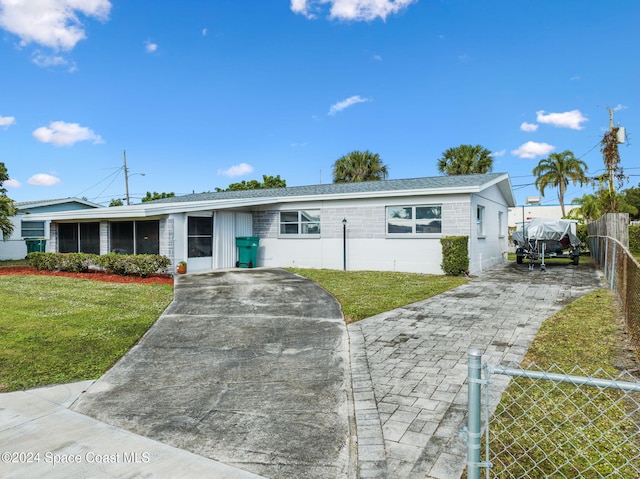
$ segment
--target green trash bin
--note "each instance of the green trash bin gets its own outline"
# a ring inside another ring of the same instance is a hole
[[[236,237],[236,245],[238,249],[238,259],[235,267],[252,268],[257,266],[257,255],[259,243],[259,237],[244,236],[242,237]]]
[[[45,252],[46,248],[46,239],[25,239],[26,244],[27,248],[27,253],[36,252]]]

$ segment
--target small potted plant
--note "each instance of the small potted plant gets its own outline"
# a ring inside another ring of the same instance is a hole
[[[177,273],[180,274],[185,274],[187,271],[187,265],[186,261],[180,261],[177,265]]]

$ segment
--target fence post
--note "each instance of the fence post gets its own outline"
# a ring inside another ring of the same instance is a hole
[[[482,353],[476,349],[472,349],[468,351],[468,414],[467,437],[467,479],[479,479],[481,462],[480,459],[481,437],[481,369]]]

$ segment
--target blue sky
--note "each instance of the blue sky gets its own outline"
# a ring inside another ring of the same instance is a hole
[[[10,197],[20,201],[78,196],[106,205],[113,198],[124,198],[123,153],[126,149],[132,203],[149,191],[186,193],[208,191],[243,180],[262,179],[262,175],[279,175],[291,186],[330,183],[333,161],[355,149],[379,153],[393,179],[438,175],[437,160],[446,149],[463,144],[479,144],[494,152],[494,172],[509,172],[518,204],[536,193],[530,170],[549,153],[570,150],[589,165],[592,175],[603,171],[599,142],[609,125],[609,108],[615,109],[615,123],[626,128],[629,142],[620,146],[622,165],[630,176],[628,186],[638,186],[640,171],[637,150],[640,144],[639,84],[640,1],[564,0],[519,1],[511,0],[203,0],[146,2],[138,0],[0,0],[0,157],[12,179],[5,183]],[[570,186],[566,202],[592,190]],[[544,204],[558,204],[555,191],[547,190]]]

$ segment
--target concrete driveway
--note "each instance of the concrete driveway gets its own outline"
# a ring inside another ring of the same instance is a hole
[[[288,478],[339,478],[355,474],[351,443],[352,406],[347,332],[339,305],[328,293],[310,281],[280,270],[254,269],[179,276],[176,283],[175,300],[137,346],[80,397],[72,409],[107,423],[226,464],[269,477]]]

